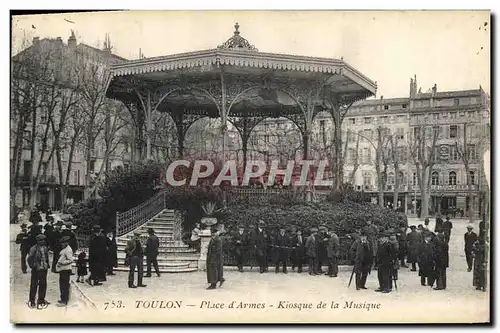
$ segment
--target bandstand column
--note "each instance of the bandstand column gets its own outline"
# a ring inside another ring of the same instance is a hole
[[[309,155],[310,143],[310,130],[306,128],[306,132],[307,133],[303,134],[303,147],[304,145],[303,159],[306,160],[309,158],[310,154]]]
[[[152,119],[151,98],[151,93],[149,90],[148,93],[146,104],[146,112],[147,132],[146,134],[147,138],[147,159],[150,160],[151,158],[151,146],[152,126]]]

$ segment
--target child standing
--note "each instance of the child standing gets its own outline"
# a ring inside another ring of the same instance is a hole
[[[84,281],[85,276],[88,274],[87,269],[87,267],[86,252],[82,251],[78,256],[77,263],[76,261],[77,267],[77,273],[78,277],[77,278],[77,282],[79,282],[83,283]]]

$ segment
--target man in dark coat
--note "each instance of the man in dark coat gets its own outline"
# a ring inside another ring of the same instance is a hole
[[[241,225],[240,225],[237,232],[233,236],[232,241],[234,245],[234,255],[235,259],[239,272],[243,272],[243,265],[245,261],[245,255],[248,248],[248,234],[245,232],[245,228]]]
[[[368,220],[366,223],[366,226],[362,228],[362,233],[364,233],[367,237],[372,246],[374,261],[374,268],[378,267],[377,266],[376,257],[378,245],[377,236],[378,232],[378,228],[374,225],[373,226],[372,221]]]
[[[147,273],[144,277],[151,277],[151,265],[153,265],[156,273],[158,277],[160,277],[160,273],[157,259],[159,251],[159,239],[155,234],[153,229],[149,227],[148,232],[148,238],[146,244],[146,251]]]
[[[479,237],[481,237],[485,238],[486,236],[486,225],[484,220],[482,220],[479,224]]]
[[[322,225],[318,228],[318,236],[316,239],[317,253],[316,262],[316,266],[317,264],[316,270],[319,274],[323,274],[324,273],[322,269],[323,263],[326,261],[328,265],[328,259],[326,247],[327,247],[328,239],[329,238],[326,226]]]
[[[62,226],[65,224],[61,221],[57,221],[55,225],[55,229],[52,233],[52,237],[51,242],[52,240],[53,261],[52,263],[51,270],[54,273],[56,273],[56,265],[59,258],[60,251],[62,250],[60,240],[63,236]]]
[[[450,239],[451,231],[453,227],[453,225],[451,221],[449,215],[448,217],[447,215],[446,220],[443,224],[442,228],[445,238],[445,242],[448,243],[449,243]]]
[[[62,232],[62,237],[67,236],[69,239],[69,245],[75,254],[78,248],[78,244],[75,233],[73,231],[73,226],[71,222],[67,222],[66,225],[66,230],[65,228]]]
[[[88,258],[90,274],[86,281],[89,285],[93,285],[95,286],[102,285],[101,281],[105,281],[106,279],[105,275],[106,253],[106,241],[105,236],[101,233],[101,229],[99,225],[94,225],[92,229],[94,234],[90,236],[89,247],[89,258]]]
[[[464,249],[466,258],[467,266],[468,267],[467,271],[470,272],[472,271],[473,259],[473,247],[474,243],[478,240],[478,237],[476,233],[471,230],[473,230],[473,226],[472,225],[468,225],[467,227],[467,231],[464,235]]]
[[[351,256],[354,260],[354,265],[353,270],[355,274],[356,282],[356,290],[367,289],[365,285],[366,285],[367,276],[371,271],[374,259],[373,254],[373,248],[366,234],[362,233],[360,237],[355,240],[350,249],[351,253]]]
[[[116,239],[113,232],[109,232],[106,236],[106,271],[107,275],[116,275],[113,271],[114,267],[117,267],[117,246]]]
[[[407,266],[405,261],[408,253],[408,245],[406,229],[408,229],[404,226],[400,227],[400,231],[396,234],[398,242],[399,249],[398,258],[400,262],[401,267],[407,268],[409,266]]]
[[[444,235],[445,234],[441,233],[437,235],[437,240],[435,244],[435,257],[436,279],[436,286],[435,290],[442,290],[446,289],[446,270],[449,265],[449,247]]]
[[[411,271],[416,271],[416,265],[418,256],[418,252],[420,244],[423,242],[423,237],[421,233],[422,232],[417,231],[417,230],[416,226],[412,225],[411,227],[410,225],[410,233],[406,236],[407,241],[407,245],[408,253],[407,262],[412,264],[411,265]]]
[[[437,233],[441,232],[443,229],[443,221],[440,215],[438,214],[436,218],[434,232]],[[446,219],[449,220],[449,216],[447,216]]]
[[[431,287],[433,286],[435,279],[435,244],[432,240],[432,236],[428,233],[424,235],[424,241],[419,247],[418,255],[417,259],[419,267],[419,275],[421,279],[421,285],[424,286],[426,285],[426,279],[427,281],[427,285]]]
[[[487,243],[485,237],[479,237],[477,242],[476,240],[473,247],[474,257],[473,285],[477,288],[475,289],[481,291],[486,291],[487,284],[488,256],[489,248]]]
[[[24,274],[28,273],[27,272],[27,265],[26,258],[31,247],[30,240],[27,230],[27,226],[24,222],[22,225],[21,223],[21,231],[16,237],[16,244],[20,244],[21,260],[21,269]]]
[[[143,263],[144,251],[143,246],[140,241],[141,232],[135,231],[132,238],[127,241],[126,249],[125,249],[127,257],[129,258],[129,263],[128,288],[147,287],[143,283]],[[138,286],[134,285],[134,278],[136,267],[138,272],[137,285]]]
[[[316,243],[317,241],[316,239],[318,235],[318,230],[317,228],[313,228],[312,227],[310,236],[308,237],[306,241],[305,248],[306,255],[308,259],[309,273],[309,275],[314,275],[321,274],[316,270],[317,268],[316,260],[317,258],[317,247]]]
[[[338,259],[340,255],[340,244],[339,239],[332,229],[329,231],[329,236],[327,244],[327,254],[329,261],[328,270],[327,274],[331,277],[338,277]]]
[[[266,271],[267,267],[268,242],[268,235],[264,229],[265,225],[264,221],[260,220],[257,227],[254,231],[251,238],[254,248],[258,265],[259,265],[260,273],[264,273]]]
[[[298,270],[297,271],[298,273],[302,273],[302,267],[304,259],[306,238],[304,238],[302,234],[302,230],[298,229],[297,229],[295,234],[292,238],[291,243],[293,248],[292,257],[292,269],[296,266]]]
[[[46,245],[46,237],[42,234],[38,234],[35,238],[36,244],[31,247],[29,251],[27,260],[28,264],[31,269],[31,276],[29,298],[28,306],[31,308],[37,307],[37,309],[45,309],[50,303],[45,300],[47,288],[47,273],[50,266],[49,261],[48,248]],[[36,305],[35,303],[35,298],[38,290],[38,300]]]
[[[274,249],[275,263],[275,273],[279,273],[279,269],[282,263],[283,267],[283,273],[287,274],[287,263],[289,255],[290,245],[290,239],[286,232],[285,227],[281,225],[279,233],[275,236],[273,245]]]
[[[34,224],[38,224],[43,221],[42,220],[39,210],[36,208],[34,208],[31,213],[30,216],[29,221],[33,223]]]
[[[214,226],[212,226],[211,231],[211,239],[208,245],[207,259],[206,263],[207,265],[206,269],[207,273],[207,281],[210,285],[207,289],[209,290],[216,289],[217,282],[221,282],[220,283],[219,287],[221,287],[225,281],[223,277],[223,262],[222,241],[219,235],[218,229]]]
[[[387,293],[391,292],[392,288],[392,274],[394,267],[394,263],[397,258],[396,254],[394,250],[394,246],[389,241],[389,233],[380,233],[380,243],[377,250],[378,279],[379,283],[379,287],[376,291],[378,292]]]

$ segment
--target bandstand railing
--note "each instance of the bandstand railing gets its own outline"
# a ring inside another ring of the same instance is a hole
[[[118,237],[128,233],[132,231],[140,226],[145,223],[166,208],[165,198],[166,199],[165,191],[160,191],[156,195],[139,205],[127,211],[122,213],[118,212],[116,214],[116,234]]]

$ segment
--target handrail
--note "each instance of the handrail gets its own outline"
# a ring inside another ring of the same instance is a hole
[[[116,214],[116,231],[117,237],[121,236],[130,232],[139,227],[146,222],[166,208],[165,195],[165,191],[161,191],[151,198],[137,206],[127,211],[122,213],[118,212]]]

